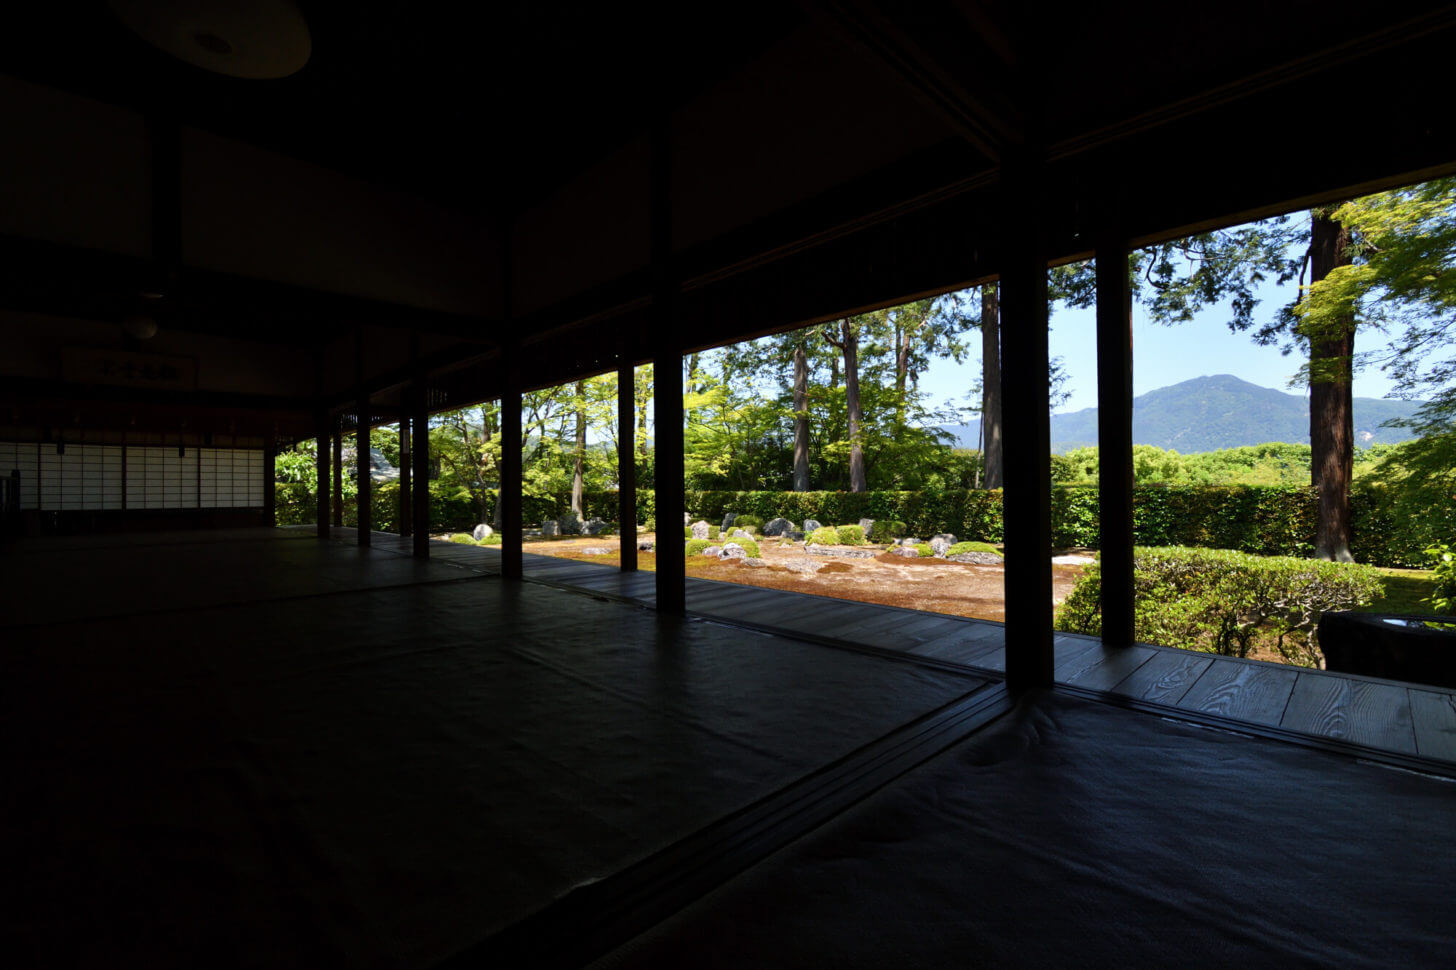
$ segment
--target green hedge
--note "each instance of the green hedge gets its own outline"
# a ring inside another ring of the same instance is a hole
[[[1287,661],[1313,667],[1322,665],[1315,632],[1321,613],[1366,605],[1384,592],[1378,573],[1369,566],[1318,561],[1286,556],[1257,556],[1223,549],[1137,548],[1134,559],[1136,641],[1242,657],[1248,656],[1258,637],[1266,638]],[[1066,632],[1101,634],[1100,563],[1088,565],[1079,581],[1057,612],[1056,628]]]

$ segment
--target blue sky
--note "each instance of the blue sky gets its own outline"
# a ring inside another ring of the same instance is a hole
[[[1286,386],[1303,362],[1298,352],[1283,357],[1278,348],[1257,346],[1248,333],[1232,333],[1226,325],[1230,315],[1223,308],[1202,312],[1192,322],[1171,327],[1152,323],[1143,309],[1133,306],[1134,396],[1200,376],[1228,373],[1258,385],[1298,394],[1303,390]],[[1056,411],[1067,412],[1097,406],[1096,381],[1095,310],[1070,310],[1058,305],[1051,316],[1050,354],[1062,357],[1070,379],[1068,388],[1073,396]],[[976,380],[980,367],[979,337],[972,332],[973,353],[961,365],[949,360],[935,360],[921,377],[920,386],[938,406],[953,399],[963,399]],[[1267,319],[1296,295],[1296,283],[1278,286],[1270,282],[1259,290],[1258,320]],[[1392,384],[1378,369],[1371,368],[1356,376],[1354,391],[1356,397],[1385,397]],[[1356,354],[1383,348],[1386,339],[1376,331],[1360,331],[1356,338]]]

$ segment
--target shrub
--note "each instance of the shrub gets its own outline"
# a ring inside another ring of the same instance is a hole
[[[929,543],[919,543],[914,547],[917,551],[920,558],[934,557],[935,553],[932,547]]]
[[[455,533],[450,536],[450,542],[460,544],[477,545],[472,535],[464,533]]]
[[[966,541],[953,544],[947,551],[948,557],[969,552],[986,552],[998,555],[1003,555],[995,546],[989,543],[974,541]]]
[[[827,526],[816,529],[808,538],[809,544],[834,545],[838,543],[838,532],[834,527]]]
[[[1436,613],[1456,614],[1456,553],[1447,544],[1438,544],[1427,549],[1426,553],[1436,560],[1433,569],[1435,585],[1431,595],[1427,600]]]
[[[495,533],[482,539],[478,544],[482,546],[500,545],[502,541],[501,534]]]
[[[905,522],[891,520],[875,520],[869,538],[872,542],[886,544],[906,535],[907,526]]]
[[[838,545],[861,545],[865,544],[864,530],[859,525],[844,525],[836,528]]]
[[[1321,661],[1315,630],[1321,613],[1365,605],[1384,592],[1377,573],[1372,567],[1286,557],[1265,557],[1225,550],[1168,547],[1136,549],[1134,562],[1135,608],[1135,638],[1140,641],[1246,658],[1253,648],[1256,634],[1274,638],[1272,646],[1289,662],[1318,667]],[[1061,631],[1100,634],[1100,563],[1090,565],[1058,612],[1055,626]]]
[[[720,538],[720,526],[716,525],[709,525],[708,530],[708,536],[710,540],[716,540]]]
[[[684,533],[685,539],[692,539],[692,530],[690,526],[684,526]]]
[[[690,539],[686,542],[685,549],[685,556],[689,557],[693,556],[700,555],[704,549],[713,544],[710,540],[702,539]]]
[[[754,558],[759,558],[761,553],[759,546],[754,540],[740,538],[731,540],[741,546],[749,557]]]
[[[764,519],[759,516],[748,514],[744,514],[736,517],[733,523],[735,527],[744,529],[746,531],[752,530],[754,531],[761,530],[764,524]]]

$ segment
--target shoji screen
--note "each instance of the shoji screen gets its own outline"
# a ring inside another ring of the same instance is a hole
[[[126,450],[126,500],[128,509],[169,508],[195,508],[198,503],[199,449],[189,448],[180,456],[177,447],[141,447],[129,446]]]
[[[206,507],[260,507],[263,503],[263,452],[258,450],[230,449],[201,449],[201,506]]]
[[[39,508],[39,446],[33,442],[0,442],[0,475],[9,476],[13,470],[18,470],[21,476],[20,497],[20,507],[24,510],[34,510]]]
[[[122,508],[122,449],[119,445],[68,444],[63,454],[58,454],[55,445],[39,445],[39,507],[48,510],[93,510]]]

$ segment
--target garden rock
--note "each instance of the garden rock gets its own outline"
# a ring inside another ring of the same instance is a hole
[[[590,536],[597,536],[606,528],[607,523],[597,517],[593,517],[586,522],[583,528],[586,534]]]
[[[580,519],[574,511],[568,511],[558,518],[558,525],[561,535],[577,535],[581,534],[582,528]]]
[[[852,549],[836,548],[815,544],[806,545],[806,553],[813,555],[855,559],[860,558],[874,558],[875,550],[861,549]]]
[[[548,520],[541,523],[541,535],[544,537],[554,537],[558,535],[558,522],[553,520]]]
[[[806,558],[804,559],[789,559],[783,563],[784,568],[795,573],[812,574],[817,573],[823,564]]]
[[[701,555],[705,557],[716,558],[720,557],[722,552],[722,548],[715,545],[710,545],[702,550]]]
[[[816,530],[823,527],[821,523],[817,520],[810,519],[806,519],[803,526],[803,533],[810,534]]]
[[[786,533],[787,538],[788,538],[795,542],[800,542],[804,541],[806,533],[796,530]]]
[[[912,546],[900,546],[891,551],[895,554],[907,558],[919,558],[919,551]]]
[[[730,542],[724,545],[721,554],[721,558],[726,559],[737,559],[742,560],[747,558],[746,550],[739,544]]]
[[[684,515],[684,526],[687,526],[691,524],[691,517],[689,513],[685,512]]]
[[[781,517],[775,517],[764,526],[763,531],[763,536],[773,537],[782,536],[787,534],[793,530],[793,523],[788,520]]]
[[[867,539],[870,536],[873,530],[876,520],[868,518],[862,518],[857,522]]]
[[[737,516],[733,513],[726,513],[722,521],[720,528],[722,532],[726,532],[731,529]]]
[[[609,555],[610,551],[603,547],[589,547],[582,550],[582,554],[587,555],[595,555],[600,556]]]
[[[701,520],[691,524],[692,539],[709,539],[710,528],[707,522]]]
[[[942,535],[937,535],[930,540],[930,546],[936,557],[944,558],[948,550],[953,543],[955,537],[949,537]]]
[[[731,534],[730,538],[752,538],[752,534],[741,529],[734,529]]]
[[[761,558],[749,557],[743,561],[750,567],[759,568],[767,566],[767,561]]]
[[[912,547],[920,544],[920,540],[918,538],[906,537],[897,541],[897,545],[904,547]]]
[[[477,543],[492,535],[494,531],[490,525],[482,523],[476,525],[472,533],[472,537]]]
[[[638,542],[637,548],[641,551],[652,551],[654,548],[654,541],[645,539]]]

